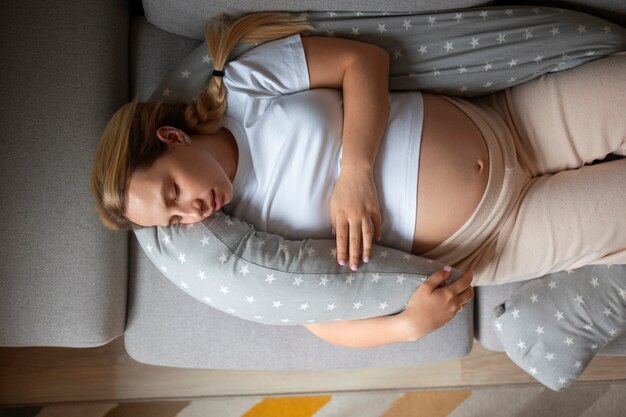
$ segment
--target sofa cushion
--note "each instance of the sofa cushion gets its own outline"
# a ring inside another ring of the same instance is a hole
[[[129,5],[125,0],[101,0],[85,2],[64,2],[63,6],[45,0],[24,2],[11,0],[3,2],[0,23],[2,63],[0,80],[2,86],[0,119],[3,134],[0,170],[3,242],[0,246],[0,346],[41,346],[92,347],[105,344],[123,333],[126,315],[127,251],[128,233],[112,233],[99,222],[89,187],[92,159],[101,133],[114,111],[128,99],[128,38],[130,14]]]
[[[380,0],[344,0],[340,2],[329,0],[266,0],[253,2],[245,0],[215,0],[211,1],[197,0],[143,0],[143,5],[146,18],[149,22],[163,30],[188,37],[204,40],[203,32],[204,24],[217,14],[226,13],[236,16],[255,11],[331,11],[351,11],[418,12],[443,11],[478,6],[491,2],[483,0],[398,0],[392,2]]]

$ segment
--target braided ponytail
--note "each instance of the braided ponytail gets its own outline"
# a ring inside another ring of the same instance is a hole
[[[205,26],[204,33],[208,49],[212,59],[214,70],[222,71],[231,52],[239,43],[263,43],[273,40],[282,38],[306,31],[311,30],[312,26],[306,23],[306,17],[285,13],[254,13],[234,21],[226,15],[220,15]],[[191,132],[202,134],[212,134],[217,132],[221,127],[222,116],[226,109],[226,93],[222,78],[218,76],[213,76],[207,86],[200,95],[195,103],[189,103],[184,112],[185,121]]]

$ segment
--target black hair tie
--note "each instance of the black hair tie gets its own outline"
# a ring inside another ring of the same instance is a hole
[[[223,77],[225,73],[224,71],[214,70],[213,69],[212,76]]]

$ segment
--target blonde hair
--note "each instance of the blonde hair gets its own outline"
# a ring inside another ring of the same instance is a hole
[[[121,107],[112,117],[103,131],[96,151],[91,180],[91,189],[96,199],[96,208],[104,225],[111,230],[127,230],[139,227],[125,217],[125,194],[131,174],[138,168],[147,168],[167,150],[166,145],[157,138],[156,131],[161,125],[168,125],[190,133],[203,134],[213,134],[221,129],[222,117],[226,109],[226,91],[221,77],[213,77],[194,103],[184,103],[168,104],[162,101],[142,103],[135,99]],[[303,16],[284,13],[254,13],[235,20],[226,15],[220,15],[207,24],[204,31],[206,42],[215,70],[223,70],[231,51],[240,43],[254,43],[258,44],[304,32],[312,29]]]

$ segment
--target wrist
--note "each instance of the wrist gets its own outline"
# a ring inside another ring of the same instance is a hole
[[[340,175],[344,174],[348,174],[355,173],[362,174],[373,173],[373,163],[367,161],[361,160],[353,161],[344,159],[341,163],[341,170]]]
[[[420,339],[428,333],[423,330],[420,326],[418,326],[414,318],[407,315],[405,310],[397,315],[398,319],[399,332],[403,335],[404,341],[409,342],[414,342]]]

